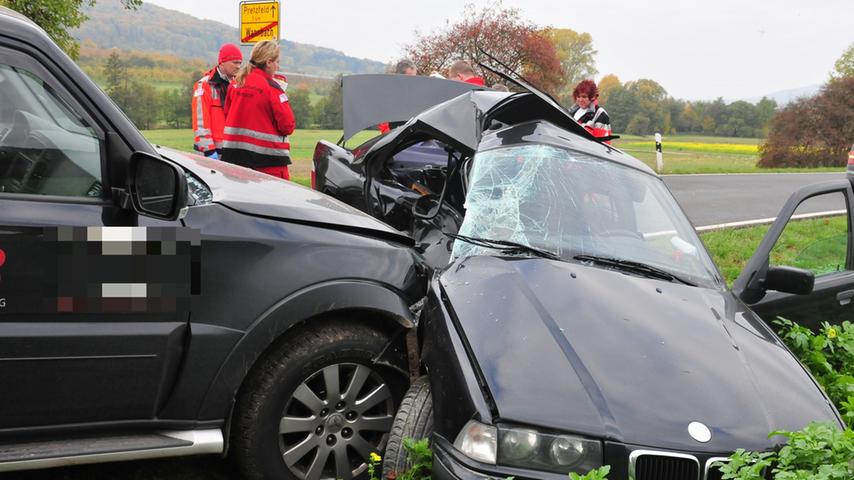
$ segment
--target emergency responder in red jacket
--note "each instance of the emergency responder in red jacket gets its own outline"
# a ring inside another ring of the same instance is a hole
[[[599,95],[598,88],[592,80],[583,80],[577,85],[573,91],[573,96],[575,103],[569,110],[575,120],[596,137],[610,137],[612,132],[611,129],[610,119],[606,111],[598,105],[598,99]]]
[[[280,178],[289,179],[288,166],[291,162],[289,136],[295,129],[295,118],[288,102],[288,98],[280,82],[274,77],[279,65],[280,48],[277,42],[264,40],[256,44],[252,51],[250,62],[239,70],[235,79],[235,83],[229,90],[225,111],[226,116],[223,140],[223,161],[251,168]]]
[[[192,124],[194,132],[194,149],[209,157],[217,159],[222,153],[223,130],[225,121],[223,108],[230,82],[238,71],[242,61],[242,54],[239,48],[232,44],[224,44],[219,51],[218,65],[207,72],[196,83],[191,104],[192,116]]]

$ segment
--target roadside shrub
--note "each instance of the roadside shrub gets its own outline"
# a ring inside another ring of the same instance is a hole
[[[845,320],[841,326],[823,322],[821,331],[816,332],[779,317],[774,323],[780,326],[779,335],[792,351],[810,371],[839,410],[848,428],[842,431],[832,423],[814,422],[798,432],[774,431],[768,437],[779,435],[788,438],[787,444],[776,452],[751,452],[740,449],[731,455],[728,463],[719,464],[723,480],[765,480],[769,468],[774,480],[854,480],[854,384],[854,324]]]
[[[810,371],[840,411],[849,429],[854,428],[854,324],[845,320],[841,326],[823,323],[821,331],[816,333],[781,317],[773,322],[780,326],[779,335],[792,351]]]
[[[772,432],[769,436],[781,435],[788,438],[788,444],[776,452],[756,453],[740,449],[731,455],[728,463],[718,464],[724,480],[734,479],[741,480],[766,480],[765,472],[770,468],[773,480],[849,480],[854,478],[854,430],[840,430],[835,425],[815,422],[798,432]]]
[[[760,148],[761,157],[756,166],[767,168],[776,167],[844,167],[847,162],[847,153],[854,139],[854,75],[829,81],[815,97],[803,98],[791,103],[778,112],[772,121],[767,141]]]

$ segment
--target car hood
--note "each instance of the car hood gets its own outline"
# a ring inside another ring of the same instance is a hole
[[[832,407],[809,375],[764,323],[726,291],[695,287],[639,277],[585,265],[530,258],[469,257],[454,264],[442,274],[441,283],[480,372],[484,378],[501,421],[539,426],[651,447],[726,453],[736,448],[767,449],[782,437],[767,438],[772,430],[799,430],[812,420],[839,421]],[[689,437],[688,424],[697,421],[709,426],[713,438],[706,444]]]
[[[213,201],[246,214],[268,217],[299,223],[313,224],[330,228],[382,237],[412,245],[411,237],[360,211],[323,193],[246,168],[198,155],[184,153],[158,146],[158,151],[162,156],[179,164],[203,181],[211,189]]]

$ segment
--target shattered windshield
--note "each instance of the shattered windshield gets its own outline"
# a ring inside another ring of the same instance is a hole
[[[477,153],[471,169],[465,206],[466,215],[453,247],[452,259],[476,255],[533,256],[532,250],[540,251],[539,256],[553,255],[563,260],[586,263],[604,268],[621,268],[635,273],[656,272],[656,278],[666,278],[667,274],[682,283],[719,287],[720,281],[712,262],[691,226],[660,179],[620,164],[549,145],[532,144],[497,149]],[[505,248],[507,244],[517,244],[523,248]]]

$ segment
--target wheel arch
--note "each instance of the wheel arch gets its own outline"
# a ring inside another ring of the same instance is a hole
[[[326,322],[342,318],[369,325],[379,329],[400,345],[404,345],[404,335],[394,335],[414,327],[416,318],[404,296],[385,285],[365,280],[337,280],[308,287],[281,300],[256,319],[229,353],[210,385],[199,410],[199,419],[230,418],[236,396],[247,375],[267,351],[282,341],[306,329],[316,328]]]

